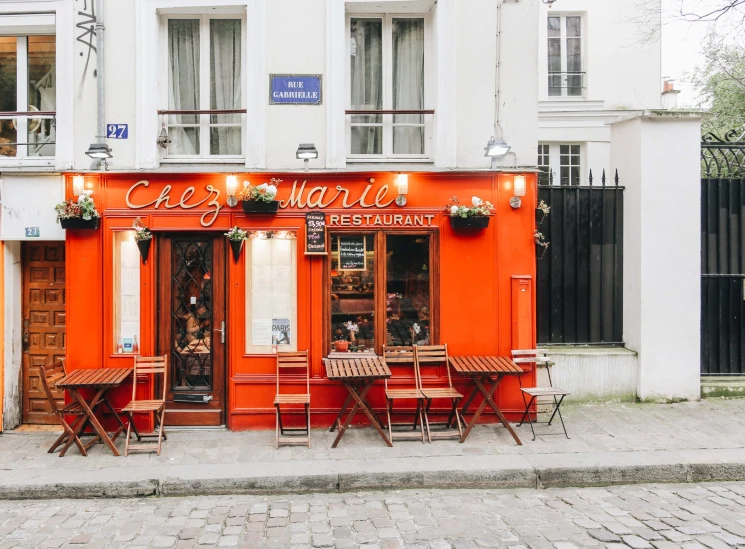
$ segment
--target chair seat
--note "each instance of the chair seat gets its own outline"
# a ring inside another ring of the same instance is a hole
[[[159,411],[158,410],[165,406],[165,401],[161,400],[135,400],[137,401],[132,401],[126,406],[121,410],[125,412]]]
[[[79,402],[73,402],[69,404],[58,410],[60,413],[70,415],[81,415],[85,413],[85,412]]]
[[[571,393],[563,389],[555,387],[538,387],[534,388],[523,388],[522,392],[534,397],[547,396],[565,396],[571,394]]]
[[[310,404],[310,394],[276,394],[274,401],[274,405],[281,404]]]
[[[453,388],[449,387],[443,388],[423,388],[422,392],[426,398],[430,399],[435,398],[461,398],[464,396]]]
[[[385,393],[387,399],[419,399],[423,398],[423,394],[417,389],[388,389]]]

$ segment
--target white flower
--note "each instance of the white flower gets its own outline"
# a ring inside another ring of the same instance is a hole
[[[262,190],[266,190],[268,186],[267,183],[262,183],[262,184],[258,186],[258,189]]]
[[[472,199],[472,203],[474,207],[478,207],[482,202],[483,201],[479,198],[475,196],[473,196]]]
[[[451,215],[457,215],[458,211],[458,206],[454,205],[450,208]]]
[[[277,191],[277,187],[274,185],[268,185],[267,188],[268,193],[273,194],[271,195],[276,195]]]
[[[248,188],[250,185],[249,181],[244,181],[243,183],[243,187],[246,188]]]
[[[415,333],[415,334],[419,334],[421,330],[419,325],[416,323],[414,323],[412,327]]]

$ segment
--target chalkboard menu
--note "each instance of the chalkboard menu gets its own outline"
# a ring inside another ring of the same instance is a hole
[[[366,270],[365,236],[340,236],[338,241],[339,245],[339,270],[345,270],[362,271]]]
[[[326,226],[325,213],[318,211],[306,212],[306,246],[305,255],[327,255],[326,246]]]

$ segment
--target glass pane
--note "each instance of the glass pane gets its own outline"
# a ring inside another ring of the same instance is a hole
[[[424,127],[393,127],[393,154],[415,154],[420,155],[424,154]]]
[[[430,314],[431,309],[430,288],[430,274],[429,237],[418,235],[386,235],[387,271],[386,298],[386,345],[430,344]]]
[[[548,38],[548,75],[549,96],[560,96],[562,84],[561,79],[561,42],[559,38]]]
[[[17,111],[17,37],[0,37],[0,111]],[[11,157],[16,156],[16,146],[9,144],[18,142],[16,129],[12,119],[1,119],[0,124],[0,156]]]
[[[382,126],[376,126],[372,127],[366,126],[351,127],[351,154],[382,154]]]
[[[548,17],[547,21],[548,23],[547,29],[548,33],[548,37],[560,37],[560,17]]]
[[[393,73],[392,77],[393,95],[393,109],[403,109],[420,110],[424,108],[424,20],[420,18],[414,19],[393,19],[392,26],[393,58]],[[423,123],[422,115],[394,115],[394,123]],[[415,141],[410,144],[402,143],[398,146],[402,149],[419,149],[419,144],[416,139],[417,134],[399,136],[399,142],[409,137],[414,137]]]
[[[577,37],[581,36],[581,17],[575,16],[566,16],[567,37]]]
[[[350,62],[351,110],[382,110],[382,19],[363,19],[355,18],[350,21]]]
[[[375,266],[374,235],[337,234],[331,236],[331,350],[358,352],[368,351],[374,353],[374,328]]]
[[[171,19],[168,23],[169,71],[169,110],[198,110],[200,106],[199,74],[200,56],[199,20]],[[175,132],[169,135],[173,141],[169,147],[169,153],[178,154],[195,155],[200,153],[198,130],[193,129],[187,131]],[[177,124],[198,124],[199,116],[195,114],[169,115],[169,122]]]
[[[570,146],[570,150],[572,155],[579,155],[580,153],[580,145],[576,144],[577,145],[572,145]]]
[[[28,48],[28,109],[49,112],[56,112],[56,36],[29,36],[27,40]],[[49,118],[40,119],[28,118],[28,156],[54,156],[56,134],[53,119]]]
[[[568,155],[570,150],[569,147],[569,145],[565,145],[563,144],[561,145],[560,146],[560,154],[563,155]]]
[[[212,296],[212,240],[196,240],[177,238],[172,241],[171,333],[173,342],[171,387],[173,391],[211,390],[213,383],[211,341],[213,301]]]
[[[579,172],[580,170],[579,165],[575,165],[571,167],[571,185],[579,185],[580,176]]]
[[[215,110],[228,109],[240,109],[242,101],[241,66],[241,21],[236,19],[211,19],[210,24],[210,108]],[[210,155],[241,155],[241,134],[240,129],[223,129],[217,130],[213,128],[210,133]],[[223,124],[241,124],[242,114],[226,114],[224,115],[211,115],[211,122]]]
[[[114,235],[114,313],[115,318],[113,340],[115,353],[139,353],[140,325],[140,254],[134,238],[134,231],[116,231]]]

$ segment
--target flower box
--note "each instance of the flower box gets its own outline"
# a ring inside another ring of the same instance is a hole
[[[257,200],[249,200],[241,202],[244,213],[257,213],[272,214],[277,213],[279,205],[279,201],[275,200],[268,202]]]
[[[89,220],[85,220],[81,218],[74,218],[60,219],[60,224],[63,229],[98,229],[100,225],[100,217],[94,217]]]
[[[481,216],[471,216],[467,217],[455,216],[450,216],[451,226],[454,229],[484,229],[488,227],[491,216],[479,215]]]

